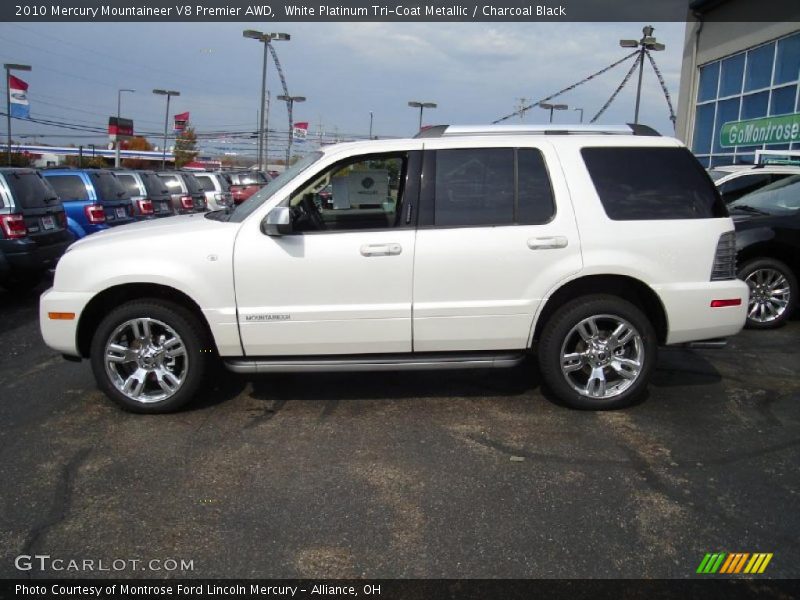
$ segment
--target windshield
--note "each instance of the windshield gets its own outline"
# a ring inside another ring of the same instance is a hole
[[[729,204],[728,207],[731,212],[757,212],[778,216],[799,214],[800,208],[800,175],[794,175],[775,182],[743,196]]]
[[[234,185],[248,186],[249,185],[266,185],[269,181],[263,172],[255,171],[254,172],[238,173],[233,176]]]
[[[264,187],[244,202],[236,207],[230,216],[229,221],[234,222],[241,222],[277,192],[289,181],[318,161],[323,156],[323,152],[312,152],[307,155],[292,165],[271,182],[268,186]]]

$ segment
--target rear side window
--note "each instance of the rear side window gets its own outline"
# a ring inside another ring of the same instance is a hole
[[[108,201],[115,201],[127,197],[127,193],[124,188],[115,175],[107,172],[100,171],[98,172],[90,172],[90,179],[94,185],[99,197],[103,200]]]
[[[551,184],[541,152],[534,149],[493,148],[440,150],[436,152],[436,165],[434,213],[433,220],[435,226],[481,226],[523,224],[541,224],[549,221],[555,212]]]
[[[47,180],[55,190],[61,200],[65,201],[74,200],[89,200],[88,191],[82,179],[77,175],[55,175],[47,177]]]
[[[161,179],[166,185],[171,192],[177,193],[182,191],[182,187],[176,175],[164,174],[166,175],[158,175]]]
[[[215,191],[214,184],[210,176],[206,175],[196,175],[195,178],[198,183],[203,191]]]
[[[216,174],[215,177],[222,191],[230,191],[230,184],[226,177],[221,174]]]
[[[128,193],[131,195],[139,195],[142,193],[136,180],[134,176],[129,174],[118,174],[117,177],[120,182]]]
[[[727,211],[711,180],[698,162],[686,148],[600,147],[580,150],[587,168],[608,217],[613,220],[655,220],[727,217]]]
[[[724,183],[718,188],[724,202],[727,204],[743,196],[759,189],[769,184],[790,176],[786,174],[754,173],[740,176]]]
[[[202,193],[203,189],[202,189],[194,175],[188,174],[184,174],[183,177],[186,184],[188,190],[190,194]]]
[[[42,180],[41,176],[37,173],[33,172],[17,173],[12,172],[5,175],[6,181],[10,189],[16,205],[22,208],[39,208],[46,207],[48,202],[53,196],[53,192]]]

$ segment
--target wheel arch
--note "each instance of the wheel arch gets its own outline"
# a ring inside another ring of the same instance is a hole
[[[89,357],[92,336],[97,327],[108,312],[117,306],[129,300],[134,299],[140,300],[148,298],[171,301],[188,310],[196,317],[208,336],[208,340],[215,340],[208,322],[199,305],[187,294],[175,288],[163,284],[143,283],[125,283],[107,288],[92,298],[80,315],[76,336],[76,345],[81,357],[85,358]]]
[[[555,290],[546,298],[534,324],[531,343],[538,341],[547,322],[556,310],[568,302],[583,295],[606,294],[617,296],[632,303],[642,310],[650,320],[656,332],[659,345],[666,343],[668,328],[668,320],[665,308],[657,293],[648,285],[640,280],[629,276],[606,274],[589,275],[568,281]]]
[[[766,241],[750,245],[740,250],[737,257],[737,271],[741,270],[745,263],[753,260],[762,259],[776,259],[786,264],[793,272],[795,278],[800,279],[800,254],[795,250],[773,241]]]

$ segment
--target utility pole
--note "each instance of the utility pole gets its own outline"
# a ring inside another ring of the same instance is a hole
[[[172,96],[180,96],[180,92],[172,90],[154,89],[153,93],[157,95],[163,95],[167,96],[166,109],[164,131],[162,155],[162,170],[165,170],[167,138],[168,130],[170,100]]]
[[[136,91],[132,89],[127,89],[123,88],[118,90],[117,117],[118,124],[121,116],[121,96],[123,92],[133,93]],[[115,167],[119,168],[121,164],[120,153],[121,140],[120,140],[118,135],[116,141],[114,142],[115,148]]]
[[[370,111],[370,115],[369,134],[369,140],[373,139],[373,111]]]

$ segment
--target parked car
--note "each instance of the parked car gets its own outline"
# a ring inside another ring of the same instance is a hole
[[[186,172],[175,171],[173,172],[161,172],[157,175],[167,187],[171,198],[173,209],[176,214],[186,214],[198,212],[203,212],[207,210],[205,195],[199,183],[195,178],[193,174]]]
[[[740,331],[745,321],[748,286],[736,278],[734,225],[706,172],[685,146],[642,127],[554,126],[431,127],[425,139],[381,140],[334,145],[307,154],[252,200],[233,209],[166,220],[138,229],[78,241],[57,267],[53,288],[42,296],[40,314],[45,343],[71,358],[89,358],[99,387],[122,407],[139,413],[174,410],[194,398],[217,359],[238,373],[474,368],[519,366],[534,351],[544,385],[563,403],[580,409],[609,409],[627,405],[643,395],[656,365],[658,346],[691,343],[711,346]],[[320,208],[313,195],[330,183],[335,209]],[[75,315],[70,319],[52,319],[50,313]]]
[[[235,204],[239,204],[243,202],[269,183],[270,179],[264,172],[258,171],[247,171],[243,172],[232,172],[226,173],[230,179],[232,196]]]
[[[158,177],[154,171],[138,170],[140,171],[129,170],[131,171],[116,171],[116,175],[127,191],[136,217],[142,219],[165,217],[174,215],[170,194],[164,182]]]
[[[781,178],[733,201],[728,207],[735,224],[737,233],[738,275],[751,288],[747,316],[747,326],[756,329],[775,328],[785,323],[797,306],[800,293],[797,282],[800,275],[800,173]]]
[[[233,206],[233,202],[230,182],[225,174],[218,172],[195,172],[193,174],[200,185],[205,195],[207,205],[210,210],[218,210],[227,208]]]
[[[760,165],[743,165],[721,166],[713,168],[709,172],[726,204],[760,188],[785,178],[795,175],[800,175],[800,167],[789,165],[758,164]]]
[[[75,239],[68,229],[64,210],[55,192],[36,170],[21,168],[0,168],[0,285],[12,291],[24,291],[38,284],[48,269],[53,268],[66,249]]]
[[[54,189],[62,202],[66,213],[69,230],[79,239],[112,226],[127,224],[134,221],[133,211],[130,200],[124,188],[112,171],[97,169],[49,169],[41,172]]]

